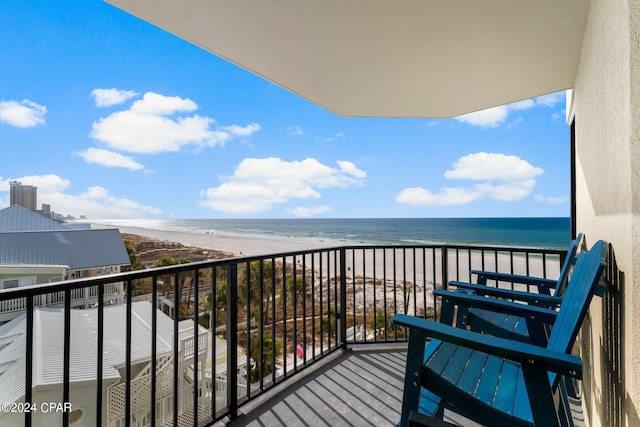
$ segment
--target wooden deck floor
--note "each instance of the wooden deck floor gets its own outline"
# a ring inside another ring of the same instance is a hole
[[[286,426],[374,426],[378,427],[395,426],[400,418],[406,351],[406,346],[396,346],[377,348],[367,345],[339,354],[331,360],[310,368],[269,393],[268,397],[241,408],[242,415],[227,426],[269,427]],[[458,426],[475,427],[479,425],[452,413],[445,412],[445,420]],[[579,401],[571,405],[576,426],[585,426]]]
[[[366,351],[357,349],[345,352],[307,373],[301,373],[301,378],[292,378],[291,382],[273,396],[233,422],[232,426],[395,426],[399,419],[402,399],[402,389],[406,351],[401,347],[373,350],[369,345]],[[242,413],[248,409],[242,408]]]

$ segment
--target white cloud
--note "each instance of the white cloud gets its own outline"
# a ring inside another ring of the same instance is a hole
[[[340,167],[340,171],[346,174],[354,176],[355,178],[359,178],[361,179],[366,178],[367,174],[366,172],[358,169],[352,162],[348,161],[337,161],[338,166]]]
[[[475,126],[486,127],[495,127],[504,122],[508,115],[508,108],[505,106],[499,106],[455,117],[456,120]]]
[[[0,122],[4,123],[11,126],[22,128],[34,127],[46,123],[44,118],[48,108],[26,99],[20,102],[14,101],[0,101]]]
[[[294,216],[299,217],[306,218],[315,216],[320,214],[327,213],[332,211],[331,207],[327,206],[320,206],[304,207],[300,206],[302,207],[297,207],[287,210],[289,212]]]
[[[552,121],[557,121],[565,118],[566,113],[564,110],[561,112],[557,111],[551,114],[550,118],[551,116]]]
[[[515,201],[523,199],[531,193],[536,184],[536,180],[533,178],[503,183],[495,184],[489,182],[475,185],[475,188],[482,192],[482,195],[487,198],[503,201]]]
[[[536,103],[533,99],[528,99],[524,100],[508,104],[508,108],[515,110],[524,110],[529,109],[535,107]]]
[[[477,191],[472,188],[442,188],[439,193],[432,193],[430,190],[418,187],[404,189],[396,198],[397,203],[413,206],[436,206],[459,205],[467,204],[477,199],[481,196],[481,192]]]
[[[130,157],[108,150],[96,148],[89,148],[83,152],[77,152],[76,154],[83,158],[88,163],[93,163],[108,167],[119,167],[134,170],[139,170],[144,168],[144,166],[134,160]]]
[[[566,92],[557,92],[553,93],[534,98],[536,105],[542,105],[548,107],[553,107],[557,104],[565,101],[566,97]]]
[[[0,192],[9,192],[9,181],[17,180],[26,185],[32,185],[38,187],[38,204],[45,203],[50,204],[53,210],[64,215],[70,214],[74,216],[85,215],[91,218],[134,218],[156,216],[163,214],[159,209],[141,204],[125,197],[117,197],[110,194],[108,190],[100,186],[89,187],[83,192],[79,194],[70,194],[71,181],[54,174],[18,177],[5,180],[0,179]]]
[[[479,152],[461,157],[453,165],[453,169],[445,172],[444,177],[451,179],[465,179],[495,181],[493,180],[505,181],[522,180],[537,176],[543,173],[542,169],[534,166],[517,156],[494,153]]]
[[[135,101],[129,109],[113,113],[93,124],[91,136],[96,139],[103,142],[113,150],[138,153],[176,152],[186,146],[192,145],[200,148],[222,144],[236,137],[246,137],[261,129],[259,124],[252,123],[244,127],[236,125],[227,126],[215,129],[211,127],[215,122],[212,118],[200,116],[196,114],[183,116],[177,114],[182,113],[191,113],[198,108],[195,102],[189,99],[165,96],[150,92],[144,94],[143,99]]]
[[[328,188],[345,188],[357,185],[362,185],[366,173],[357,169],[350,161],[338,161],[339,170],[322,164],[311,157],[301,161],[285,161],[279,158],[250,158],[243,160],[237,167],[232,177],[227,178],[225,182],[219,186],[206,189],[200,193],[204,198],[201,204],[215,210],[231,214],[252,214],[267,211],[277,205],[287,203],[293,200],[321,199],[320,190]]]
[[[395,200],[399,203],[412,206],[433,206],[464,205],[480,199],[490,199],[502,201],[516,201],[528,196],[533,190],[536,184],[536,177],[545,172],[541,169],[516,156],[493,153],[480,152],[462,157],[453,163],[453,169],[445,172],[444,176],[448,179],[465,179],[479,182],[472,185],[460,187],[445,187],[436,192],[420,187],[414,187],[408,188],[399,193]]]
[[[342,140],[346,138],[346,135],[342,132],[337,132],[331,136],[327,136],[321,137],[318,138],[318,141],[325,143],[329,143],[339,141],[337,140]]]
[[[300,136],[305,134],[300,126],[294,126],[292,127],[287,129],[287,130],[291,136]]]
[[[228,132],[234,136],[245,136],[243,137],[249,136],[255,132],[259,131],[261,128],[259,124],[255,123],[251,123],[245,127],[243,127],[236,125],[227,126],[220,128],[224,131]]]
[[[129,99],[138,95],[138,93],[134,91],[121,90],[113,88],[109,89],[94,89],[91,93],[97,107],[107,107],[120,104],[128,100]]]
[[[500,106],[490,108],[455,117],[456,120],[473,126],[486,127],[495,127],[505,122],[512,111],[519,111],[531,109],[540,106],[552,108],[557,104],[565,99],[565,92],[557,92],[551,94],[524,100]]]
[[[569,202],[569,197],[565,196],[556,196],[558,197],[550,196],[546,196],[538,194],[535,196],[535,200],[541,202],[556,205],[564,204]]]
[[[0,191],[8,192],[10,188],[9,183],[11,181],[17,181],[22,182],[23,185],[30,185],[38,188],[38,194],[39,196],[42,192],[49,193],[61,192],[67,189],[70,185],[70,181],[62,178],[60,176],[53,174],[49,174],[45,175],[34,175],[26,176],[4,180],[0,179]]]
[[[184,99],[177,96],[166,96],[150,92],[146,92],[142,100],[138,100],[134,102],[130,109],[132,111],[140,114],[161,115],[170,115],[179,112],[190,112],[194,111],[198,108],[196,103],[189,99]]]

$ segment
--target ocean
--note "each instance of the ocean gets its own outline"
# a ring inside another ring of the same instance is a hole
[[[223,233],[246,234],[340,241],[351,244],[375,244],[379,245],[408,244],[451,244],[541,248],[550,249],[566,249],[570,240],[570,218],[544,218],[381,218],[359,219],[146,219],[124,220],[104,220],[104,222],[116,226],[127,226],[194,233]]]

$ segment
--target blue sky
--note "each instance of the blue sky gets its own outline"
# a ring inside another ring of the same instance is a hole
[[[569,129],[565,122],[565,92],[552,94],[451,119],[377,119],[339,117],[213,55],[98,0],[59,1],[3,0],[0,5],[0,209],[9,205],[9,181],[38,186],[38,203],[49,203],[55,212],[92,218],[421,217],[569,216]]]

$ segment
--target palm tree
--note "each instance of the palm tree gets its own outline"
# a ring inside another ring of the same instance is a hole
[[[238,300],[240,304],[244,304],[248,310],[262,306],[263,312],[263,319],[268,318],[269,309],[272,296],[274,281],[273,282],[274,273],[276,278],[275,283],[277,284],[280,280],[279,274],[274,269],[274,263],[270,261],[253,261],[248,264],[248,269],[246,266],[240,270],[238,282]],[[262,320],[258,323],[262,324]]]
[[[261,353],[261,346],[259,340],[252,340],[250,345],[249,354],[251,358],[256,361],[256,366],[251,372],[251,383],[255,382],[273,372],[274,368],[274,363],[276,356],[282,352],[283,345],[282,340],[275,338],[275,339],[270,335],[264,335],[262,341],[262,356]]]
[[[309,283],[301,277],[297,276],[294,283],[294,278],[292,277],[287,278],[286,285],[282,287],[280,294],[281,300],[292,298],[293,298],[295,292],[296,299],[296,303],[301,304],[304,298],[309,298],[309,294],[306,292],[308,288]]]
[[[392,315],[391,314],[380,309],[377,309],[374,315],[374,319],[371,325],[371,327],[376,335],[384,334],[386,330],[391,329],[392,325],[391,319]]]
[[[127,241],[123,241],[130,261],[130,265],[122,267],[121,271],[125,272],[126,271],[140,270],[145,268],[145,265],[140,262],[137,257],[137,253],[131,242]]]

